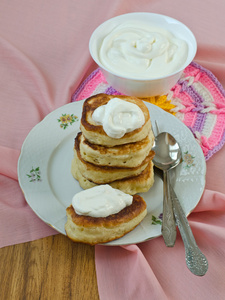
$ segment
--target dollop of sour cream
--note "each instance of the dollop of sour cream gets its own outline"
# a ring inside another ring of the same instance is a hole
[[[80,192],[75,195],[72,200],[72,205],[74,209],[77,214],[82,215],[94,217],[106,217],[113,214],[117,213],[127,206],[132,205],[133,197],[117,189],[112,188],[111,186],[106,184],[107,185],[100,185]]]
[[[150,26],[148,24],[140,22],[126,22],[115,27],[103,40],[99,52],[99,59],[103,65],[114,73],[139,79],[149,79],[161,77],[172,73],[182,67],[186,60],[188,51],[187,42],[176,37],[170,32],[162,28]]]
[[[98,125],[102,125],[104,130],[109,137],[116,138],[121,138],[127,133],[139,128],[145,123],[145,118],[143,113],[139,106],[133,103],[125,101],[116,97],[112,99],[105,105],[100,106],[93,111],[92,118]]]

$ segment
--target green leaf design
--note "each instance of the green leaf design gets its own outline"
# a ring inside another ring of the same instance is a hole
[[[34,168],[33,166],[28,174],[25,175],[30,179],[29,182],[39,182],[41,181],[40,168],[38,167]]]
[[[157,219],[153,214],[152,216],[152,224],[155,225],[162,225],[162,220],[158,217]]]

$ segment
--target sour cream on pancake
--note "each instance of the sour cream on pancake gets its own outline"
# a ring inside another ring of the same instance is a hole
[[[82,215],[94,217],[106,217],[113,214],[117,213],[127,206],[132,205],[133,197],[117,189],[112,188],[111,186],[106,184],[107,185],[100,185],[80,192],[75,195],[72,200],[72,205],[74,209],[77,214]]]
[[[136,129],[141,128],[145,122],[145,118],[143,113],[139,106],[133,103],[119,99],[120,98],[113,98],[105,105],[100,106],[94,111],[92,115],[92,119],[98,124],[103,126],[103,128],[107,135],[113,138],[119,138],[123,137],[126,133],[131,132]]]

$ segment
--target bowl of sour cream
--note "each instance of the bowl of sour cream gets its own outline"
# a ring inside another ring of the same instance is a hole
[[[130,96],[145,97],[167,94],[180,78],[184,69],[191,63],[195,56],[197,49],[197,43],[194,35],[188,27],[179,21],[167,16],[151,13],[140,12],[125,14],[109,19],[96,28],[92,34],[89,43],[89,50],[93,59],[101,69],[108,83],[119,92]]]

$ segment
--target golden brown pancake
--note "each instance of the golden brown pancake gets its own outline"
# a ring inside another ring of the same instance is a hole
[[[117,96],[104,94],[98,94],[87,99],[86,99],[83,105],[83,110],[81,120],[80,128],[86,139],[91,143],[105,146],[110,147],[124,144],[131,143],[143,140],[149,133],[151,129],[151,124],[150,117],[148,109],[142,100],[135,97],[133,97],[122,95]],[[127,133],[122,137],[118,139],[110,137],[106,134],[102,126],[95,123],[92,117],[94,110],[100,106],[107,104],[111,98],[119,98],[122,100],[133,103],[139,106],[143,113],[145,118],[145,122],[143,126],[131,132]]]
[[[108,183],[113,181],[138,175],[145,169],[150,161],[154,157],[154,153],[152,150],[139,166],[131,168],[118,167],[110,166],[101,166],[90,163],[85,161],[81,156],[80,151],[80,147],[81,133],[78,133],[75,142],[74,156],[77,157],[76,164],[77,162],[78,166],[80,172],[85,178],[98,184],[103,184]]]
[[[147,207],[145,202],[143,198],[139,195],[134,195],[132,204],[126,207],[118,213],[111,215],[107,217],[101,217],[97,218],[88,216],[78,215],[75,211],[71,204],[66,210],[67,216],[67,221],[65,225],[65,229],[68,237],[75,242],[80,242],[89,244],[93,245],[101,243],[105,243],[119,238],[123,236],[132,230],[143,220],[147,213]]]
[[[118,189],[128,194],[133,195],[137,193],[146,192],[151,188],[154,182],[154,176],[153,165],[152,161],[150,161],[146,168],[142,171],[142,173],[136,176],[131,177],[124,179],[118,180],[111,182],[107,183],[112,187]],[[80,186],[84,189],[88,189],[93,187],[97,185],[94,181],[91,181],[84,177],[79,170],[77,162],[77,158],[75,155],[71,166],[71,172],[74,178],[79,182]]]
[[[153,145],[154,141],[154,135],[151,129],[147,137],[142,140],[135,143],[131,143],[123,145],[120,145],[112,147],[107,147],[95,144],[90,143],[82,133],[80,140],[80,154],[83,160],[97,165],[106,166],[127,167],[125,168],[131,167],[131,168],[135,167],[140,166],[143,161],[148,155]]]

